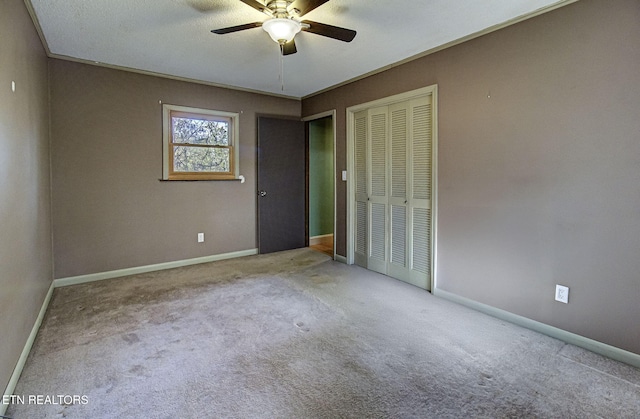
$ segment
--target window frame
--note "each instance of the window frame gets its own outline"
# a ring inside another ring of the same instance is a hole
[[[239,113],[213,110],[167,104],[163,104],[163,180],[235,180],[239,178]],[[229,146],[211,145],[207,146],[178,143],[173,143],[173,123],[172,119],[174,116],[183,117],[188,117],[193,116],[193,119],[224,120],[229,120]],[[229,171],[223,172],[214,172],[210,171],[196,172],[186,172],[174,171],[174,154],[173,149],[174,145],[190,146],[203,148],[223,148],[229,150]]]

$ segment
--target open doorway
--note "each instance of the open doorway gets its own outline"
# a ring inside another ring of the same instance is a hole
[[[308,228],[309,246],[313,249],[327,254],[335,258],[334,232],[335,228],[335,184],[336,180],[335,163],[335,140],[334,111],[306,118],[308,138],[308,185],[307,189],[308,211]]]

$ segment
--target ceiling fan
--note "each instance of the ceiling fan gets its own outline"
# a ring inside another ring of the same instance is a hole
[[[356,31],[344,28],[306,20],[299,20],[302,16],[330,0],[266,0],[266,5],[256,0],[239,0],[270,17],[265,22],[256,22],[219,29],[215,29],[210,32],[217,34],[226,34],[258,27],[262,27],[280,47],[281,55],[289,55],[297,52],[294,39],[295,35],[300,31],[304,31],[346,42],[352,41],[356,35]]]

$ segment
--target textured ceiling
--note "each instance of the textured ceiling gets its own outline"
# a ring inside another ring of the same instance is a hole
[[[227,86],[299,98],[317,92],[490,28],[574,1],[542,0],[332,0],[307,14],[302,18],[356,30],[358,35],[350,44],[305,32],[295,36],[298,53],[283,57],[284,90],[281,89],[279,46],[260,28],[224,35],[214,35],[209,30],[265,20],[265,15],[237,0],[25,0],[34,13],[51,56],[65,57]]]

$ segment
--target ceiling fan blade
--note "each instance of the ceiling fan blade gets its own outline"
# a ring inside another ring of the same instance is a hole
[[[330,0],[295,0],[288,8],[289,11],[296,9],[299,11],[298,16],[302,16],[320,6]]]
[[[325,24],[316,22],[309,21],[305,21],[301,22],[309,25],[308,28],[303,27],[302,30],[327,37],[339,40],[346,42],[350,42],[354,39],[356,35],[356,31],[348,29]]]
[[[239,0],[246,4],[261,12],[265,13],[265,10],[268,10],[265,5],[255,0]]]
[[[298,51],[297,50],[294,39],[293,39],[289,42],[284,44],[282,47],[281,51],[283,56],[294,54]]]
[[[235,32],[254,28],[262,26],[262,22],[256,22],[252,23],[246,24],[224,28],[211,30],[212,33],[219,34],[226,34]]]

